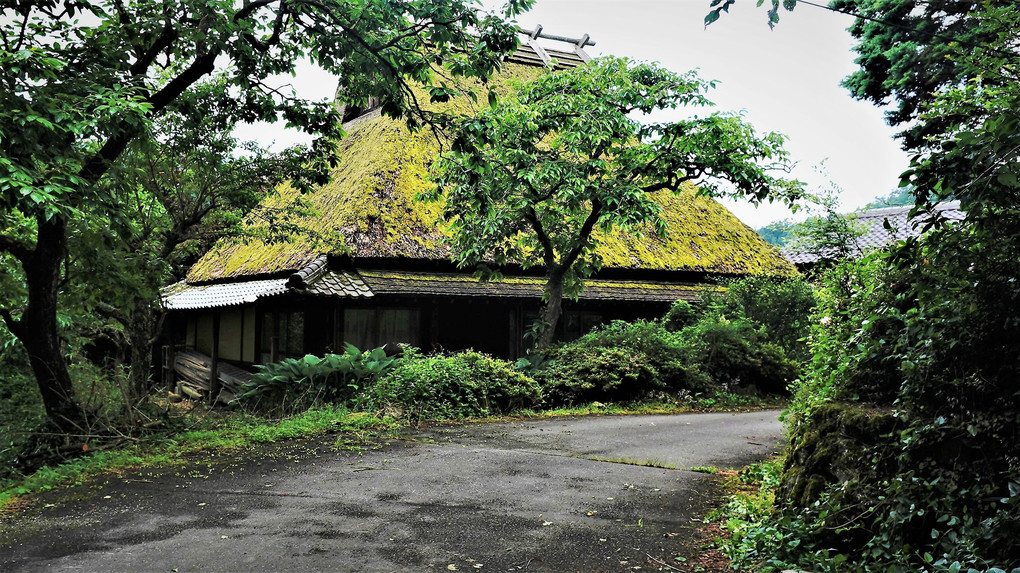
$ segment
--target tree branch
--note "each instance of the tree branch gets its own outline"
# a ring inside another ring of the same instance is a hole
[[[288,12],[281,7],[274,22],[273,31],[270,37],[264,42],[255,37],[254,34],[247,33],[243,34],[244,39],[261,52],[265,53],[273,46],[277,44],[281,36],[285,18]]]
[[[171,45],[179,38],[179,32],[171,24],[170,20],[168,19],[162,31],[153,43],[138,59],[129,69],[132,76],[140,76],[146,74],[150,65],[160,53]]]
[[[95,304],[94,310],[99,314],[103,316],[117,321],[126,326],[130,324],[130,318],[127,313],[124,312],[110,304],[100,301]]]
[[[20,339],[22,330],[20,321],[14,319],[9,310],[5,308],[0,308],[0,317],[2,317],[7,326],[8,330],[18,338]]]
[[[219,51],[215,50],[197,57],[191,65],[157,92],[149,96],[145,101],[153,106],[149,116],[157,115],[188,88],[195,83],[203,76],[211,73],[214,69],[214,64]],[[127,145],[137,134],[137,129],[132,130],[122,129],[119,134],[109,139],[97,153],[93,155],[83,167],[80,174],[86,185],[96,183],[108,170],[112,162],[123,152]]]
[[[602,205],[601,201],[597,199],[592,199],[592,209],[582,226],[578,236],[578,241],[576,246],[565,256],[561,262],[561,266],[565,268],[570,268],[587,245],[590,236],[602,212]]]
[[[257,0],[244,6],[234,14],[233,21],[236,23],[246,18],[260,8],[277,2],[279,0]],[[284,13],[284,10],[280,11]]]
[[[546,233],[538,217],[534,207],[529,207],[525,213],[525,218],[531,226],[543,248],[543,259],[548,269],[552,269],[556,265],[555,251],[550,238]]]
[[[22,263],[26,263],[31,257],[33,253],[32,247],[27,243],[5,235],[0,235],[0,251],[6,252],[12,255]]]

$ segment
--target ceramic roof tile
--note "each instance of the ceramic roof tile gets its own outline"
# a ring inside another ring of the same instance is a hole
[[[283,294],[288,290],[287,285],[288,278],[280,279],[257,280],[232,283],[204,285],[187,285],[182,282],[171,286],[164,290],[163,297],[164,304],[168,310],[183,310],[235,306],[254,302],[258,299]]]
[[[532,277],[506,277],[498,281],[480,281],[465,274],[359,270],[360,275],[376,295],[392,294],[425,295],[460,297],[489,297],[537,299],[541,297],[545,279]],[[670,302],[679,299],[690,301],[697,300],[706,286],[692,284],[655,281],[588,280],[579,298],[583,300],[652,301]]]
[[[862,255],[911,237],[920,236],[923,228],[924,217],[913,221],[908,220],[908,215],[913,206],[900,206],[867,210],[856,215],[856,222],[866,227],[865,233],[856,239],[853,250]],[[820,260],[825,253],[798,251],[787,251],[783,253],[789,261],[795,264],[809,264]],[[965,219],[965,213],[960,210],[959,201],[943,203],[935,208],[948,221],[959,221]],[[884,227],[887,220],[889,224],[889,230]]]
[[[353,272],[329,270],[308,286],[305,292],[312,295],[321,296],[331,296],[345,298],[365,298],[375,296],[372,291],[357,274]]]
[[[365,298],[374,296],[370,288],[353,272],[329,270],[326,266],[326,257],[320,257],[306,267],[286,278],[202,285],[189,285],[183,282],[167,287],[163,292],[164,305],[170,310],[185,310],[233,306],[251,303],[259,299],[291,293],[303,293],[315,296],[328,296],[344,298]]]

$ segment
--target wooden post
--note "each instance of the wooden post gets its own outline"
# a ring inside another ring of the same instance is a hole
[[[220,331],[220,312],[218,309],[214,315],[213,324],[213,335],[212,352],[210,368],[208,403],[210,406],[214,405],[221,389],[218,373],[219,347]]]
[[[438,301],[432,299],[430,307],[429,328],[429,345],[432,349],[434,351],[439,349],[440,323],[440,310]]]

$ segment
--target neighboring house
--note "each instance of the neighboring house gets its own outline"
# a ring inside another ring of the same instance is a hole
[[[872,209],[855,214],[852,219],[855,226],[860,228],[861,235],[856,237],[847,250],[857,257],[912,237],[921,236],[926,218],[922,216],[912,220],[907,219],[913,205]],[[794,248],[782,251],[785,257],[802,271],[807,271],[820,261],[833,258],[837,255],[833,250],[801,249]],[[947,221],[958,221],[965,219],[965,213],[961,211],[959,201],[938,204],[934,209]]]
[[[302,197],[316,214],[291,221],[308,232],[281,242],[223,240],[190,269],[185,281],[165,289],[163,301],[168,312],[168,345],[188,349],[243,368],[284,358],[342,350],[346,342],[363,349],[398,341],[429,349],[474,349],[502,357],[516,357],[525,353],[524,334],[538,315],[544,282],[541,270],[503,269],[503,280],[482,282],[472,277],[472,269],[458,269],[451,261],[440,216],[441,206],[417,202],[413,197],[428,185],[427,174],[440,149],[431,131],[409,132],[402,122],[381,116],[377,110],[347,110],[346,137],[342,140],[332,182]],[[664,238],[649,230],[640,237],[618,233],[603,237],[603,270],[587,281],[578,301],[565,301],[561,338],[572,338],[607,320],[661,316],[675,300],[695,300],[702,290],[720,278],[754,275],[791,276],[797,271],[771,246],[714,200],[699,196],[693,186],[678,194],[663,192],[656,195],[670,229]],[[548,72],[542,62],[553,57],[560,68],[583,64],[587,59],[580,39],[571,51],[543,49],[530,36],[490,84],[506,93],[510,78],[524,79]],[[285,187],[260,207],[272,211],[296,200],[298,193]],[[460,111],[471,111],[466,98],[449,103]]]

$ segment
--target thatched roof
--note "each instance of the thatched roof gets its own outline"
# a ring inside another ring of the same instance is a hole
[[[282,242],[223,240],[190,269],[187,283],[264,278],[301,270],[322,254],[346,254],[354,258],[445,261],[450,259],[438,204],[423,204],[413,198],[429,185],[427,174],[440,149],[432,131],[410,132],[402,122],[371,113],[346,125],[349,134],[340,143],[338,162],[330,183],[303,197],[314,213],[296,218],[297,226],[310,232]],[[600,251],[606,268],[732,274],[792,275],[797,271],[771,246],[712,199],[697,196],[693,186],[679,194],[659,193],[656,198],[663,207],[661,215],[670,226],[667,237],[658,237],[650,230],[640,237],[619,233],[604,238]],[[516,80],[525,80],[545,72],[540,68],[508,62],[491,84],[504,94]],[[299,198],[296,190],[286,186],[262,205],[268,207],[283,207]],[[473,104],[465,98],[443,105],[470,114]],[[485,105],[484,87],[478,105]]]

